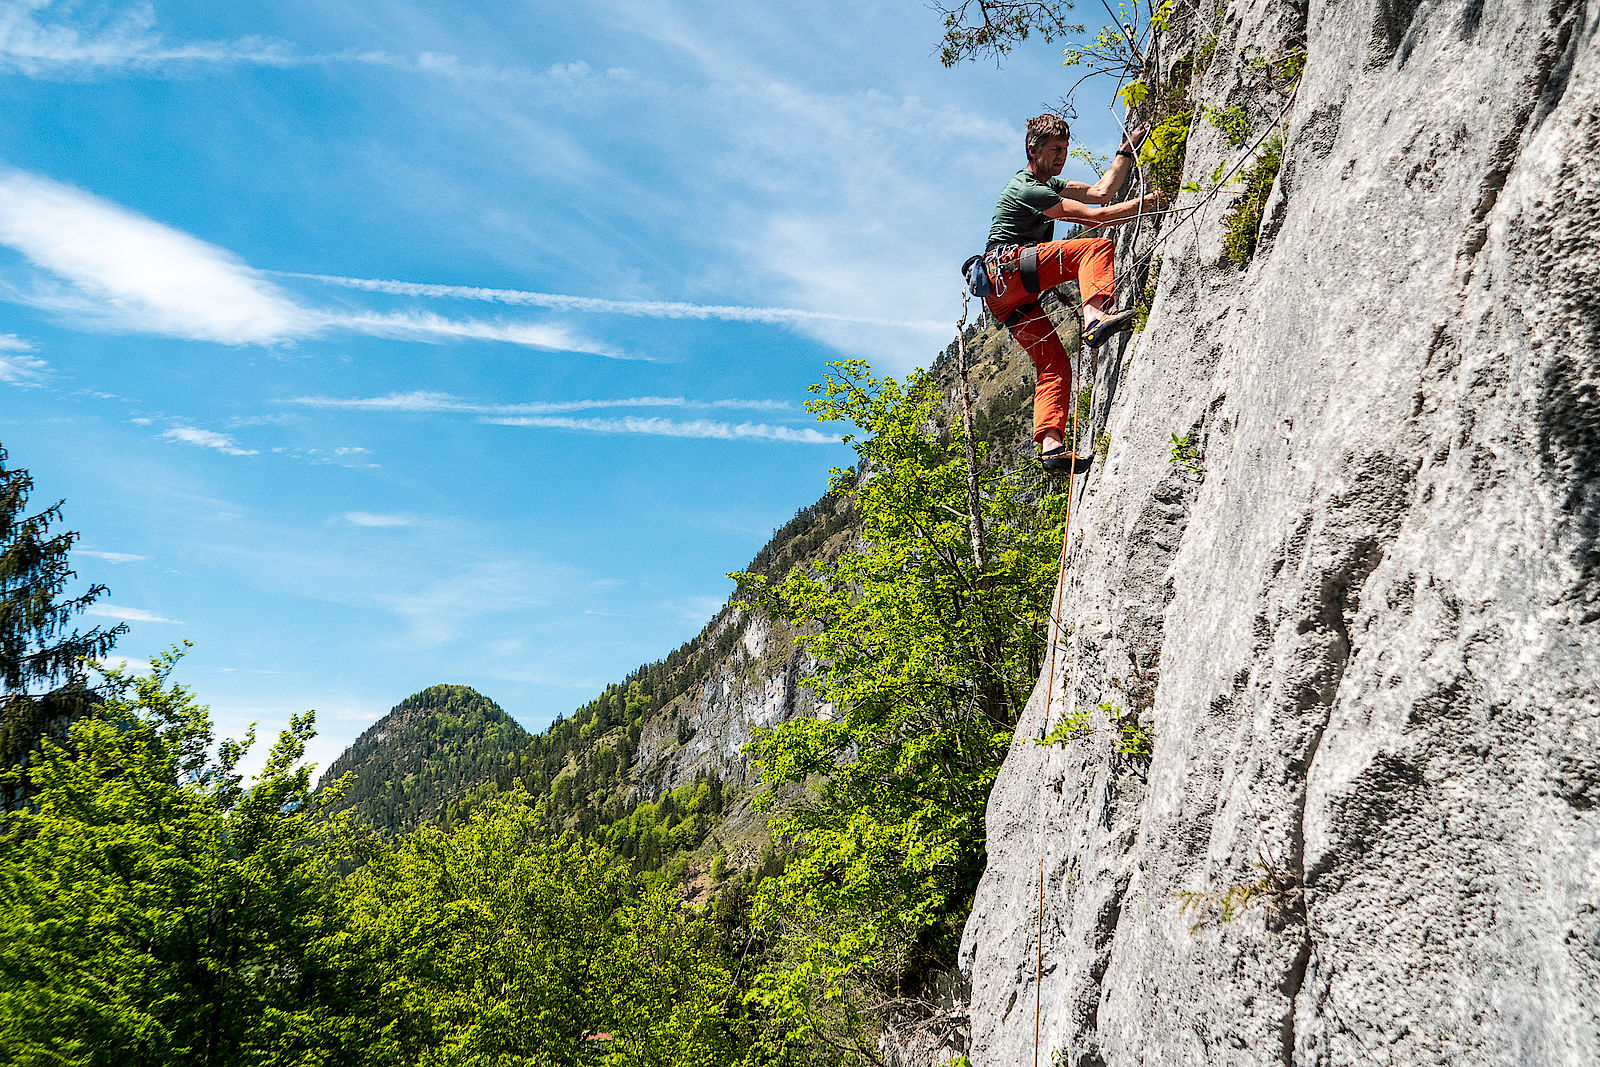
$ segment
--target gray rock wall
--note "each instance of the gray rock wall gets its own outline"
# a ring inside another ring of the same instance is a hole
[[[1186,194],[1162,228],[1159,297],[1138,345],[1099,366],[1097,403],[1112,443],[1076,507],[1054,678],[1041,677],[989,805],[989,864],[965,936],[974,1064],[1152,1064],[1600,1064],[1600,19],[1597,0],[1391,0],[1312,4],[1234,0],[1222,15],[1219,54],[1197,84],[1200,100],[1247,107],[1258,131],[1279,114],[1248,60],[1283,54],[1302,32],[1310,59],[1287,115],[1284,162],[1248,269],[1222,257],[1223,197],[1188,219]],[[1116,726],[1099,711],[1087,736],[1048,748],[1032,743],[1072,709],[1102,706],[1153,731],[1153,758],[1115,754]],[[1207,124],[1195,125],[1186,174],[1202,179],[1239,152]],[[1190,434],[1201,470],[1169,462],[1173,434]],[[1125,266],[1157,237],[1148,226],[1123,248]]]
[[[744,751],[755,730],[772,728],[797,715],[814,717],[832,712],[803,682],[815,672],[815,662],[795,646],[791,633],[766,617],[726,608],[707,640],[714,640],[724,628],[733,627],[740,636],[730,655],[714,664],[707,678],[666,712],[646,722],[632,770],[634,796],[650,799],[691,780],[702,770],[714,771],[733,787],[752,787],[760,783],[759,774]],[[679,742],[680,720],[687,738]]]

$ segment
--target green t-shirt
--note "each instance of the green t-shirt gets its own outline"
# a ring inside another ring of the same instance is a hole
[[[1067,183],[1057,176],[1042,181],[1025,167],[1018,171],[1004,187],[996,207],[986,250],[1005,245],[1026,245],[1047,242],[1053,237],[1054,222],[1041,213],[1059,204]]]

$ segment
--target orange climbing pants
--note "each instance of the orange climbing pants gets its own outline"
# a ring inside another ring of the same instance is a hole
[[[1034,440],[1039,440],[1051,429],[1065,436],[1072,398],[1072,373],[1069,358],[1051,320],[1037,303],[1038,295],[1026,291],[1019,273],[1006,271],[997,278],[991,271],[991,282],[1005,282],[999,294],[984,298],[990,312],[1002,323],[1018,309],[1035,305],[1008,329],[1032,359],[1036,368],[1034,407]],[[1114,298],[1114,242],[1101,237],[1041,243],[1037,246],[1039,291],[1043,292],[1066,281],[1077,280],[1084,302],[1102,295]]]

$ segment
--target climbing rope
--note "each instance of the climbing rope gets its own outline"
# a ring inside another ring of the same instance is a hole
[[[1055,699],[1055,662],[1063,622],[1061,609],[1070,539],[1074,482],[1076,475],[1069,467],[1063,532],[1052,608],[1047,629],[1050,644],[1044,717],[1039,741],[1043,742],[1048,736]],[[1036,914],[1035,1009],[1033,1055],[1034,1067],[1038,1067],[1043,967],[1044,849],[1041,818],[1036,820],[1038,847],[1038,894]],[[1078,403],[1076,390],[1068,389],[1072,396],[1069,456],[1078,455]],[[1080,343],[1078,352],[1081,373],[1083,349]],[[1076,384],[1079,376],[1073,376],[1071,380]],[[1089,384],[1092,399],[1093,380]]]

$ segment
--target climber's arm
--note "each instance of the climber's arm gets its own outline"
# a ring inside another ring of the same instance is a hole
[[[1043,212],[1047,218],[1093,227],[1108,226],[1128,221],[1141,213],[1148,213],[1160,210],[1165,204],[1159,192],[1110,205],[1085,204],[1064,197],[1059,204]]]
[[[1127,135],[1108,169],[1094,185],[1078,182],[1067,182],[1062,196],[1083,203],[1097,205],[1108,204],[1115,192],[1122,188],[1134,163],[1134,154],[1148,133],[1149,126],[1144,124]]]

